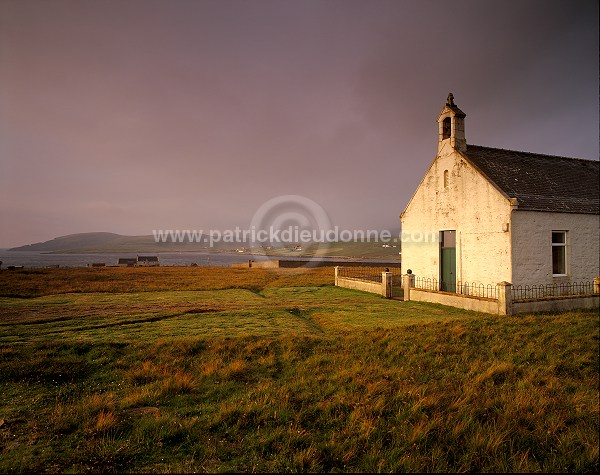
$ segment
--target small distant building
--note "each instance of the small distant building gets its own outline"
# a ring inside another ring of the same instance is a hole
[[[158,266],[160,265],[158,256],[138,256],[137,261],[137,265],[140,266]]]
[[[137,264],[137,258],[119,258],[118,262],[118,266],[121,267],[135,267]]]

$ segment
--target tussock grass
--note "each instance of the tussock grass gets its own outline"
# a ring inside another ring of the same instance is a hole
[[[599,420],[598,314],[592,311],[501,317],[470,313],[435,305],[386,301],[374,295],[320,285],[321,276],[308,271],[266,285],[257,274],[256,287],[214,290],[99,293],[93,292],[0,300],[0,311],[9,316],[0,325],[0,422],[0,472],[49,472],[336,471],[353,472],[376,471],[500,471],[592,471],[598,468]],[[287,286],[297,277],[303,285]]]

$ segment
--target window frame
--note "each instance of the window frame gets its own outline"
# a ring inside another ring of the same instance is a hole
[[[552,277],[561,277],[568,276],[568,269],[567,236],[568,232],[565,230],[551,230],[551,243],[552,251],[551,255]],[[554,258],[555,248],[562,248],[562,259],[564,267],[564,273],[555,273]],[[561,234],[563,237],[562,242],[554,242],[554,234]]]

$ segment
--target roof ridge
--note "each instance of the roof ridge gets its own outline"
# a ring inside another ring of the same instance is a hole
[[[500,151],[505,152],[510,152],[531,155],[550,158],[556,158],[563,159],[584,161],[585,162],[600,163],[598,160],[588,159],[577,157],[570,157],[545,154],[534,152],[523,151],[507,149],[502,148],[485,146],[473,144],[467,144],[467,147],[476,147]]]

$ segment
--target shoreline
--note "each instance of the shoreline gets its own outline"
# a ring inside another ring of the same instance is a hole
[[[10,267],[27,268],[57,268],[118,266],[120,259],[133,259],[137,257],[153,255],[157,257],[158,266],[162,267],[181,266],[185,267],[190,266],[230,266],[234,264],[251,267],[253,262],[260,263],[271,262],[273,266],[297,267],[294,263],[303,262],[316,264],[320,262],[326,265],[333,265],[337,262],[341,265],[384,265],[396,267],[401,265],[401,259],[378,256],[340,256],[330,255],[318,256],[310,255],[260,254],[233,252],[197,252],[189,251],[150,253],[128,252],[53,252],[31,251],[0,251],[0,261],[4,261],[1,268],[6,270]],[[152,264],[141,265],[147,266]]]
[[[51,251],[31,251],[4,249],[0,249],[0,252],[13,253],[34,253],[42,255],[56,256],[83,255],[122,254],[140,255],[155,254],[195,254],[218,255],[226,255],[252,258],[257,256],[275,260],[288,259],[319,259],[323,258],[327,259],[362,260],[378,260],[401,261],[400,257],[378,256],[355,256],[328,254],[318,255],[310,254],[304,255],[302,254],[294,255],[286,253],[276,254],[269,254],[262,252],[238,252],[231,250],[216,250],[212,251],[204,250],[181,250],[143,251],[107,250],[97,251],[93,250]]]

